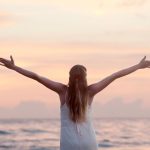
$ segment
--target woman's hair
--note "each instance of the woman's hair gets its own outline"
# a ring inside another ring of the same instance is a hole
[[[86,111],[88,102],[87,93],[87,89],[86,68],[84,66],[80,65],[74,65],[70,70],[69,75],[69,81],[68,86],[69,84],[68,93],[68,97],[67,104],[69,108],[70,112],[70,117],[72,121],[77,122],[81,122],[86,120]]]

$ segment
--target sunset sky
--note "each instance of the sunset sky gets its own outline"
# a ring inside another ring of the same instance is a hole
[[[14,58],[16,65],[32,71],[49,78],[52,80],[67,84],[69,75],[68,73],[71,67],[76,64],[83,64],[87,69],[88,74],[87,78],[89,84],[96,82],[113,73],[136,64],[146,55],[148,60],[150,57],[150,1],[146,0],[57,0],[53,1],[49,0],[0,0],[0,57],[8,58],[11,53]],[[15,107],[25,101],[39,101],[49,105],[50,108],[59,108],[59,98],[57,94],[49,90],[38,83],[37,82],[20,75],[15,72],[0,66],[0,107]],[[142,106],[146,108],[150,108],[150,94],[149,90],[150,80],[150,72],[149,68],[144,70],[140,70],[123,78],[117,80],[100,93],[95,96],[95,104],[92,104],[96,111],[97,108],[96,104],[103,105],[112,100],[120,98],[126,103],[132,103],[138,100],[142,101]]]

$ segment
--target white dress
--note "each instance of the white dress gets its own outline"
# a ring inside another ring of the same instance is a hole
[[[91,115],[91,105],[89,106],[88,107],[86,115],[87,120],[85,121],[87,122],[79,123],[74,123],[69,117],[69,109],[65,102],[60,108],[61,118],[61,126],[60,143],[60,150],[98,150],[98,146],[96,140],[95,132],[93,127]],[[66,97],[65,95],[65,99],[66,101]]]

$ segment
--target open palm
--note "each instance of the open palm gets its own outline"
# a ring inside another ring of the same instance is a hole
[[[144,57],[140,62],[138,65],[139,65],[140,69],[149,68],[150,68],[150,61],[148,60],[146,60],[146,56],[144,56]]]
[[[15,64],[12,56],[10,56],[10,60],[4,59],[5,58],[0,58],[0,65],[4,66],[10,69],[12,69],[13,68]]]

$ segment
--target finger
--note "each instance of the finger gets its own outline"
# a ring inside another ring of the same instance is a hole
[[[8,61],[4,59],[1,59],[0,62],[5,63],[9,62]]]
[[[8,59],[2,58],[0,58],[0,60],[6,60]]]
[[[4,64],[0,64],[2,66],[6,66]]]
[[[0,58],[0,60],[5,60],[2,58]]]
[[[143,57],[145,58],[141,59],[144,61],[146,58],[146,56]]]
[[[2,62],[6,62],[9,61],[9,60],[2,58],[0,58],[1,63]]]
[[[3,63],[6,61],[4,59],[0,59],[0,62]]]
[[[14,61],[12,55],[10,55],[11,62],[14,64]]]

